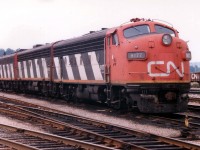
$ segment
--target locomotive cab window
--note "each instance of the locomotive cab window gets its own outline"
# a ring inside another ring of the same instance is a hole
[[[138,26],[133,26],[124,30],[124,37],[126,38],[130,38],[140,35],[149,34],[150,33],[150,29],[148,25],[140,25]]]
[[[159,25],[155,25],[155,29],[157,33],[162,33],[169,34],[174,37],[175,37],[175,33],[172,29]]]
[[[115,46],[119,45],[119,42],[117,33],[114,33],[112,36],[112,45],[117,45]]]

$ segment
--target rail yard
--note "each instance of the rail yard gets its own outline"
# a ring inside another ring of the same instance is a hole
[[[112,109],[104,106],[89,105],[91,107],[88,111],[88,105],[83,104],[77,104],[73,105],[65,104],[51,100],[45,100],[27,95],[17,95],[13,93],[0,93],[0,112],[2,123],[0,124],[1,128],[0,132],[1,142],[0,142],[5,148],[24,149],[95,149],[200,149],[200,128],[199,111],[193,110],[190,104],[188,112],[168,115],[164,115],[142,114],[136,111],[121,114],[121,112],[114,112],[117,115],[113,115]],[[189,127],[185,127],[185,115],[187,115],[189,119]]]
[[[200,2],[196,0],[176,1],[171,0],[154,2],[146,0],[139,1],[125,0],[100,0],[75,0],[71,1],[61,0],[14,0],[0,0],[0,16],[1,20],[0,35],[0,150],[200,150],[200,48],[199,41],[200,27],[199,10]]]
[[[190,78],[199,79],[194,75],[190,75],[190,64],[189,62],[192,58],[191,52],[188,46],[188,42],[179,37],[179,32],[172,26],[166,22],[152,19],[136,18],[132,18],[129,22],[110,28],[103,28],[97,31],[92,31],[83,35],[76,37],[44,44],[38,44],[29,49],[20,49],[12,53],[2,53],[0,60],[0,115],[1,119],[0,128],[0,142],[2,149],[33,150],[31,149],[54,150],[109,150],[113,149],[130,150],[185,150],[187,149],[200,150],[200,117],[198,101],[198,96],[194,98],[194,94],[198,94],[199,88],[195,89],[191,89],[191,82]]]

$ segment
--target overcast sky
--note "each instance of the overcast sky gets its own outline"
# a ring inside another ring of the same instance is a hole
[[[180,32],[180,36],[183,40],[188,41],[189,47],[192,53],[192,62],[196,61],[200,61],[200,8],[200,0],[0,0],[0,47],[5,49],[10,48],[14,49],[21,48],[31,48],[33,45],[47,43],[82,35],[91,31],[99,30],[103,27],[107,27],[110,28],[126,22],[135,17],[143,18],[158,19],[166,21],[170,23]]]

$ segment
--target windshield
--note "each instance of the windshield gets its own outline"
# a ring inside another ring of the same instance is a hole
[[[139,35],[148,34],[150,33],[150,29],[148,25],[138,25],[140,26],[135,26],[128,28],[124,30],[124,37],[127,38],[131,38]]]
[[[170,36],[175,36],[175,32],[173,30],[163,26],[159,25],[155,25],[155,29],[157,33],[166,33],[172,35]]]

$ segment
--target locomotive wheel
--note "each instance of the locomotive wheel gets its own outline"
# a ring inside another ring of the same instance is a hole
[[[111,107],[117,110],[127,111],[129,108],[126,97],[122,97],[119,101],[119,98],[115,98],[111,103]]]
[[[106,102],[106,98],[105,94],[101,94],[100,92],[99,97],[100,103],[105,104]]]
[[[71,100],[69,95],[63,95],[63,97],[66,102],[70,102]]]
[[[114,97],[112,101],[111,102],[111,107],[115,109],[115,110],[119,110],[121,107],[121,102],[119,98],[120,97]]]
[[[72,92],[71,95],[70,101],[76,104],[80,101],[79,100],[76,95],[76,92]]]
[[[121,110],[125,112],[129,110],[130,108],[128,101],[127,103],[127,98],[125,97],[124,96],[121,100]]]
[[[76,90],[73,88],[71,88],[67,87],[69,88],[64,88],[63,96],[61,97],[63,97],[65,101],[69,103],[70,102],[77,103],[78,102],[78,98],[76,96]]]

